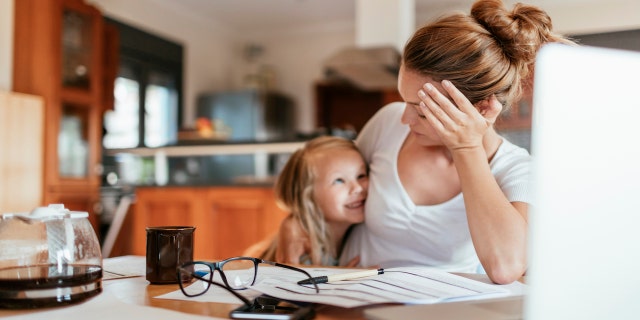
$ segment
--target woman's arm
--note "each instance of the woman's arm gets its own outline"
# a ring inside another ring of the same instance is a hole
[[[475,249],[482,264],[492,281],[502,284],[513,282],[522,276],[526,270],[527,203],[519,202],[510,203],[498,185],[490,170],[484,150],[468,150],[451,152],[458,172],[463,194],[469,228]]]
[[[524,274],[526,267],[527,205],[519,202],[510,203],[498,185],[495,178],[491,172],[488,159],[494,154],[500,141],[492,126],[503,107],[494,96],[473,106],[450,82],[445,80],[442,84],[451,101],[430,84],[426,84],[419,93],[422,101],[420,107],[429,125],[435,128],[443,142],[451,152],[458,174],[464,199],[469,227],[476,252],[489,277],[496,283],[509,283],[518,279]],[[494,139],[489,139],[490,151],[484,146],[486,134]]]

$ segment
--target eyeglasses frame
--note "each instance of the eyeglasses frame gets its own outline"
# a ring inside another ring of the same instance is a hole
[[[312,283],[317,293],[319,293],[319,289],[315,279],[306,271],[302,269],[284,264],[279,263],[258,258],[241,256],[239,257],[232,257],[218,262],[196,261],[187,262],[180,266],[176,270],[176,276],[178,280],[180,288],[184,295],[188,297],[197,297],[207,292],[212,284],[223,288],[230,292],[243,301],[246,305],[252,305],[249,301],[237,292],[235,290],[243,290],[247,288],[241,288],[235,289],[230,287],[228,283],[222,267],[228,262],[240,260],[246,260],[254,262],[254,275],[251,285],[254,285],[257,275],[258,265],[261,263],[284,268],[305,274]],[[181,270],[188,271],[192,278],[207,282],[209,285],[201,293],[195,294],[188,294],[184,289],[181,277]],[[196,264],[202,264],[207,266],[213,271],[209,273],[209,280],[203,277],[188,269],[187,268]],[[213,281],[213,275],[216,270],[218,270],[224,283],[223,284]]]

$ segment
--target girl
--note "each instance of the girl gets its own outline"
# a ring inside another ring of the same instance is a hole
[[[367,195],[368,181],[368,168],[362,156],[353,141],[338,137],[323,136],[308,141],[303,148],[293,153],[276,181],[275,190],[278,204],[291,214],[282,222],[278,235],[272,242],[271,246],[263,255],[263,259],[293,264],[337,265],[343,242],[352,224],[364,222],[364,206]]]

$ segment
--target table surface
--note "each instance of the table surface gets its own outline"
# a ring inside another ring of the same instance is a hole
[[[228,318],[229,312],[241,305],[239,304],[214,303],[210,302],[205,303],[193,301],[153,298],[179,289],[178,284],[158,285],[149,284],[143,276],[102,281],[103,291],[100,295],[111,295],[128,304],[154,307],[196,315],[221,318]],[[31,315],[40,320],[36,313],[46,311],[46,315],[51,311],[63,311],[76,309],[77,319],[86,319],[88,309],[78,307],[83,304],[88,304],[99,297],[95,297],[79,304],[74,304],[60,307],[45,309],[12,310],[0,309],[0,318],[11,316],[23,316]],[[334,319],[364,319],[363,314],[364,308],[344,308],[322,305],[315,307],[316,313],[315,319],[325,320]],[[59,316],[53,318],[58,320]],[[76,318],[72,316],[69,320]]]
[[[132,278],[128,279],[111,280],[106,282],[105,290],[109,290],[125,301],[130,301],[139,304],[168,309],[187,313],[227,318],[230,311],[240,306],[240,304],[234,305],[235,304],[215,303],[209,302],[205,303],[180,300],[159,299],[151,298],[180,289],[178,285],[156,285],[148,284],[144,278]],[[323,305],[315,308],[317,314],[315,319],[364,319],[363,314],[364,308],[353,308],[349,309]],[[144,294],[140,294],[141,284],[144,286]]]
[[[203,316],[222,318],[228,318],[229,312],[241,304],[233,304],[179,300],[161,299],[153,297],[179,290],[178,284],[158,285],[149,284],[143,275],[134,277],[102,280],[104,298],[115,297],[120,301],[130,305],[145,306]],[[316,314],[316,319],[322,320],[337,319],[364,319],[363,311],[368,308],[373,308],[390,305],[389,304],[355,308],[343,308],[325,305],[319,305],[315,306]],[[46,310],[53,310],[72,311],[73,319],[77,313],[78,318],[86,319],[86,312],[92,310],[85,306],[90,305],[95,308],[96,303],[104,300],[94,301],[91,305],[91,300],[99,298],[95,297],[82,304],[87,304],[81,308],[75,305],[60,307]],[[26,310],[12,310],[0,309],[0,318],[7,316],[24,316],[34,313],[43,311],[42,309]],[[460,275],[477,280],[486,282],[488,278],[484,275],[470,274],[460,274]]]

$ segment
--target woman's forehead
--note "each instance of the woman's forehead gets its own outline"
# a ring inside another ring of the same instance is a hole
[[[413,70],[404,68],[404,66],[400,69],[398,81],[398,91],[405,101],[412,104],[417,104],[420,100],[417,95],[418,90],[423,89],[423,85],[428,82],[435,86],[443,95],[450,99],[448,94],[439,81],[435,81],[431,76],[425,75]]]

